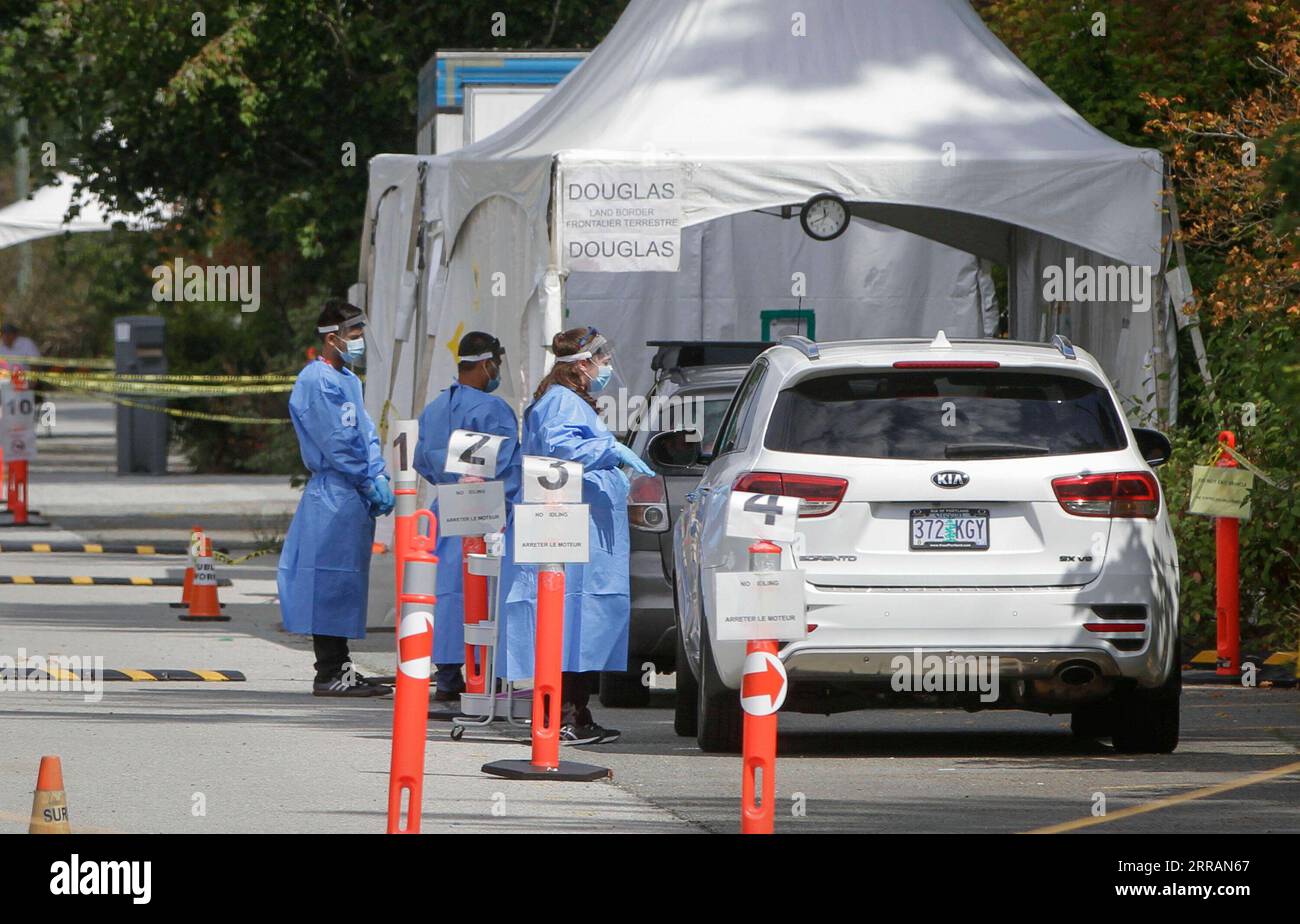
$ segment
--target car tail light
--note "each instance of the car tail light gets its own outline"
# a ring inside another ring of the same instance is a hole
[[[1148,629],[1146,623],[1086,623],[1083,628],[1096,633],[1133,633],[1144,632]]]
[[[1122,472],[1053,479],[1052,485],[1059,503],[1067,512],[1077,516],[1098,517],[1154,518],[1159,510],[1159,486],[1154,476],[1146,472]]]
[[[669,527],[669,518],[665,486],[662,477],[658,475],[636,477],[631,481],[628,502],[628,517],[630,527],[644,531],[659,533],[666,532]]]
[[[838,507],[846,491],[848,483],[846,479],[813,475],[752,472],[739,476],[733,485],[733,490],[750,493],[796,497],[800,498],[799,516],[811,518],[829,515]]]
[[[892,366],[897,369],[932,370],[957,369],[993,369],[1000,368],[1000,363],[996,361],[968,360],[929,360],[925,361],[896,361]]]

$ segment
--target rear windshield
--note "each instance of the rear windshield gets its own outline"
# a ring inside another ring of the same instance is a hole
[[[856,457],[925,460],[1004,458],[1113,451],[1127,446],[1122,425],[1106,390],[1083,379],[1045,373],[986,370],[916,370],[839,374],[803,380],[779,394],[765,438],[766,448],[776,451]]]

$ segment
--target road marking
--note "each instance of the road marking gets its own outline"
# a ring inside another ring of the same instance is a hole
[[[1300,772],[1300,760],[1277,768],[1185,793],[1126,808],[1100,817],[1089,817],[1023,832],[1030,834],[1044,834],[1061,833],[1162,809],[1167,807],[1272,780],[1295,773]]]

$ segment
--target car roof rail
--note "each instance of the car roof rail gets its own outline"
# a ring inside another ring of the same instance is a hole
[[[1059,334],[1055,334],[1052,338],[1051,343],[1066,359],[1077,359],[1077,354],[1070,340],[1063,335]]]
[[[799,335],[786,335],[781,337],[780,344],[792,347],[798,350],[807,358],[812,361],[820,360],[820,351],[817,343],[806,337]]]

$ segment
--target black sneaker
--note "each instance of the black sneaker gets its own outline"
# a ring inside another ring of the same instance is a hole
[[[593,723],[579,726],[571,725],[562,726],[560,733],[560,745],[587,745],[605,743],[611,743],[621,737],[621,731],[605,728]]]
[[[370,686],[392,686],[395,682],[396,678],[374,678],[365,676],[355,669],[355,665],[345,664],[345,669],[350,666],[352,667],[352,678],[358,684]]]
[[[321,697],[346,697],[353,698],[386,696],[392,694],[392,688],[383,685],[362,683],[354,678],[351,682],[341,676],[328,681],[317,681],[313,683],[313,695]]]
[[[438,702],[454,702],[459,704],[460,696],[462,691],[456,691],[436,690],[433,696],[433,701]]]

